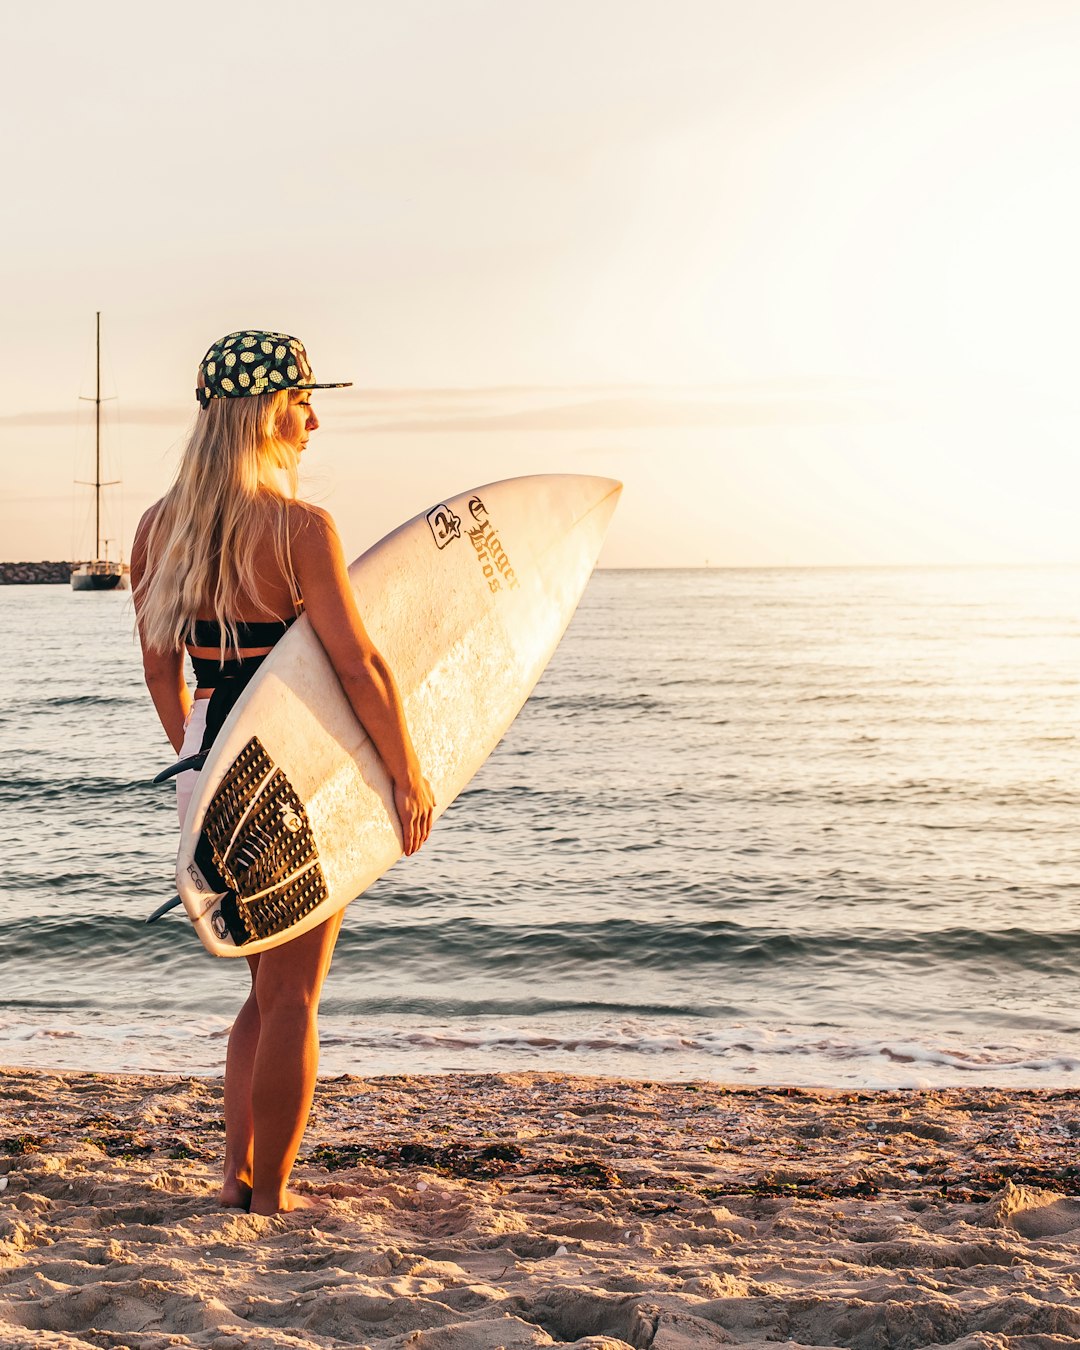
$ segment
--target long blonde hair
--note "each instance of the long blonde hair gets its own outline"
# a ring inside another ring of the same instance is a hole
[[[268,507],[279,504],[274,539],[275,558],[299,604],[289,550],[287,502],[297,496],[299,451],[279,434],[279,424],[295,391],[288,390],[250,396],[212,399],[200,412],[182,455],[174,483],[161,502],[146,538],[146,569],[135,594],[143,643],[153,650],[179,650],[190,637],[195,618],[214,616],[222,633],[222,660],[226,641],[237,648],[236,619],[243,610],[252,606],[272,614],[259,600],[254,560],[257,541],[266,529]]]

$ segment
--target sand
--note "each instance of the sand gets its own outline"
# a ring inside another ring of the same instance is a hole
[[[0,1070],[0,1347],[28,1347],[370,1347],[374,1350],[473,1350],[549,1346],[599,1350],[799,1346],[1005,1348],[1020,1350],[1080,1345],[1080,1098],[1073,1092],[973,1089],[897,1092],[836,1092],[640,1082],[537,1074],[322,1079],[297,1175],[298,1188],[325,1201],[325,1209],[265,1218],[216,1208],[213,1199],[222,1135],[220,1080]]]

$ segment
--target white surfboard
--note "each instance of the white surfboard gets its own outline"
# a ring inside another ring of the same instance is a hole
[[[422,770],[433,787],[437,816],[455,799],[498,743],[542,674],[586,587],[622,486],[613,480],[573,474],[506,479],[437,504],[391,534],[354,562],[348,571],[365,625],[395,675]],[[183,828],[177,863],[178,894],[204,945],[215,956],[242,956],[263,951],[317,926],[363,892],[404,853],[390,777],[347,701],[309,619],[301,617],[275,647],[228,717],[203,767]]]

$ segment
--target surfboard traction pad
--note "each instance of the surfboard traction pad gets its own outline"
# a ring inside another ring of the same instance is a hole
[[[207,809],[195,854],[196,864],[215,888],[225,893],[220,902],[220,915],[235,944],[240,947],[251,940],[279,935],[329,897],[306,809],[284,773],[276,766],[257,737],[252,737],[221,781]]]

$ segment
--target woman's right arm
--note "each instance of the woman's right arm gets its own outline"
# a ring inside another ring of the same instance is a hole
[[[369,637],[356,606],[341,544],[334,523],[326,512],[306,504],[294,504],[289,511],[290,542],[297,583],[304,598],[305,610],[355,713],[369,735],[394,782],[396,808],[401,822],[405,854],[415,853],[430,834],[434,804],[431,788],[423,774],[408,730],[401,698],[391,671]]]

